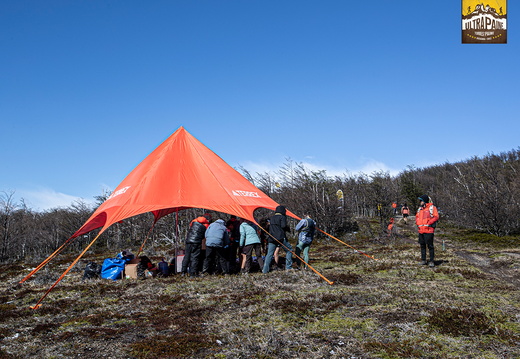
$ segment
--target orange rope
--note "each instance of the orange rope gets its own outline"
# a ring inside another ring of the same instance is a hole
[[[359,250],[342,241],[335,237],[327,233],[320,229],[316,228],[319,231],[334,239],[343,244],[353,249],[357,252],[362,254],[374,260],[378,260],[378,259]]]
[[[42,262],[24,278],[18,283],[22,284],[23,283],[42,268],[49,262],[57,255],[70,243],[73,238],[71,237],[65,242],[46,259]]]
[[[329,280],[309,264],[302,259],[302,258],[297,255],[286,246],[267,231],[262,227],[259,225],[260,228],[267,234],[282,246],[283,246],[285,250],[291,252],[291,254],[307,265],[307,266],[324,280],[330,285],[334,284],[334,282]]]
[[[40,304],[43,300],[52,290],[64,277],[73,267],[87,251],[95,242],[101,234],[102,233],[101,231],[94,239],[83,251],[75,260],[65,271],[58,279],[46,292],[39,300],[34,306],[30,306],[31,309],[37,309],[42,305]]]

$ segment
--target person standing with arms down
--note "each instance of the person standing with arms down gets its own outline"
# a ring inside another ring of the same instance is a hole
[[[421,265],[425,265],[427,264],[431,267],[435,267],[434,258],[434,235],[436,224],[439,218],[438,210],[431,202],[429,195],[423,195],[419,197],[420,205],[416,214],[416,224],[418,227],[418,239],[421,249]],[[429,262],[426,261],[426,247],[429,251]]]
[[[266,256],[262,272],[267,274],[270,270],[271,262],[273,258],[276,248],[282,246],[286,253],[286,270],[292,269],[292,247],[286,237],[286,232],[290,230],[287,224],[286,210],[284,206],[277,206],[274,214],[270,219],[269,231],[270,235],[268,239],[268,252]]]
[[[295,230],[299,232],[298,238],[298,242],[296,246],[295,254],[299,257],[301,252],[303,252],[303,260],[307,263],[309,263],[309,250],[313,240],[315,232],[316,224],[314,220],[307,214],[305,214],[303,219],[299,222],[295,228]],[[305,264],[303,268],[307,270],[307,265]]]
[[[202,260],[201,253],[202,243],[205,237],[205,232],[210,223],[211,215],[207,213],[202,216],[195,218],[191,223],[186,238],[185,254],[182,263],[181,274],[188,274],[188,267],[190,276],[198,276],[199,266],[199,261]]]

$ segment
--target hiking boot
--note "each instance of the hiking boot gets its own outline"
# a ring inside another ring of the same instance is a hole
[[[434,267],[435,265],[433,261],[431,261],[428,263],[429,267]]]
[[[427,265],[427,263],[424,259],[423,261],[419,262],[419,265]]]

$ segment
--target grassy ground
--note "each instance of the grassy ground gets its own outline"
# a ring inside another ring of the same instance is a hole
[[[379,259],[372,260],[335,241],[316,243],[311,250],[311,264],[335,284],[329,285],[311,271],[276,271],[265,275],[258,273],[247,275],[213,276],[192,279],[177,275],[166,278],[113,281],[104,280],[80,281],[84,264],[73,270],[49,295],[38,310],[29,309],[72,261],[65,257],[51,264],[22,286],[14,285],[37,263],[0,266],[0,358],[353,358],[520,358],[520,289],[517,282],[520,266],[520,240],[516,238],[492,241],[487,236],[448,228],[438,230],[436,244],[438,265],[434,268],[417,265],[419,250],[412,227],[398,224],[395,238],[368,239],[363,232],[345,239],[347,243]],[[88,258],[100,263],[102,258]],[[446,250],[440,248],[444,238]]]

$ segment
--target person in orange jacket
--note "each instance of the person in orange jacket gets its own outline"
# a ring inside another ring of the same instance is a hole
[[[434,235],[436,224],[439,218],[438,210],[431,202],[429,195],[423,195],[419,197],[420,205],[416,214],[416,224],[418,228],[418,239],[421,249],[421,260],[420,264],[424,265],[428,264],[430,267],[434,267]],[[426,261],[426,247],[429,251],[429,262]]]
[[[392,234],[394,223],[394,218],[392,218],[394,217],[390,218],[390,221],[387,227],[387,231],[389,238]]]

